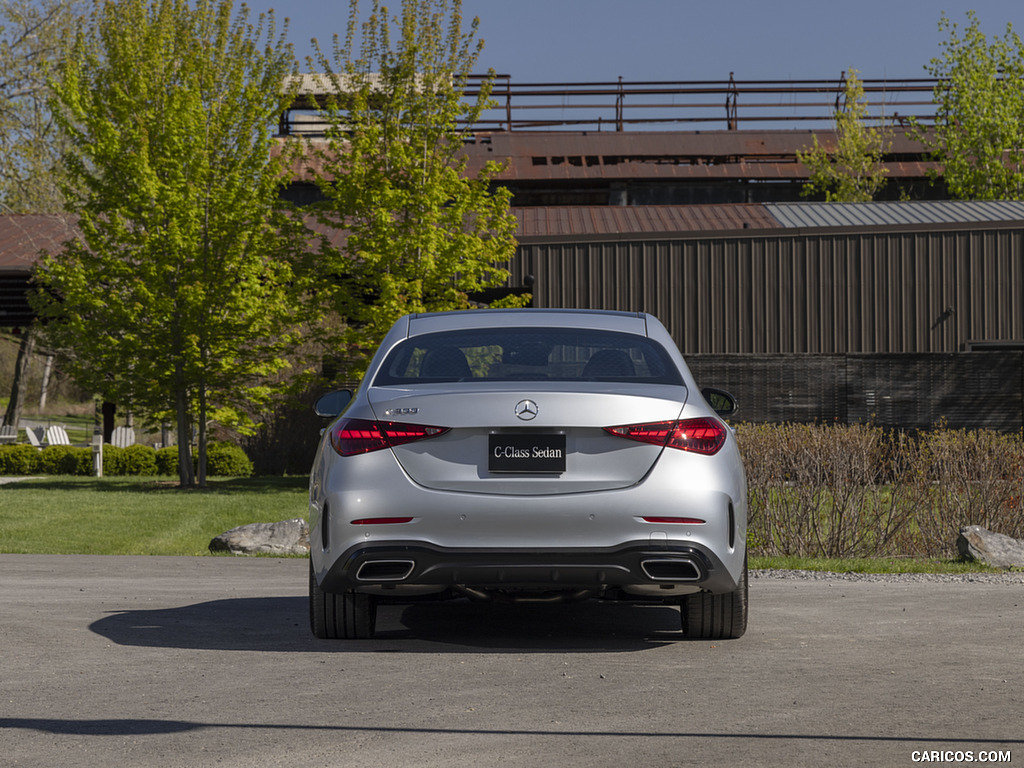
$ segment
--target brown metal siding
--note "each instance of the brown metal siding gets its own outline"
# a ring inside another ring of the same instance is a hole
[[[699,239],[523,244],[513,266],[515,285],[525,273],[535,275],[535,306],[597,308],[652,312],[666,324],[685,354],[809,354],[954,352],[965,349],[968,342],[1024,340],[1024,230],[1016,229],[934,231],[930,232],[831,233]]]

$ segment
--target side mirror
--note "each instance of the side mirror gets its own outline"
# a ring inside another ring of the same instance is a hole
[[[737,411],[738,406],[736,399],[727,391],[715,388],[705,388],[701,390],[701,394],[714,411],[720,416],[724,418],[732,415]]]
[[[345,408],[351,400],[353,395],[352,391],[347,390],[337,390],[331,391],[321,396],[314,404],[314,411],[318,416],[332,418],[338,416]]]

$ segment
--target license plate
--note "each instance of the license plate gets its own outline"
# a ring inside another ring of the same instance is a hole
[[[566,466],[566,438],[564,434],[490,434],[489,439],[489,448],[488,469],[492,472],[519,473],[564,473]]]

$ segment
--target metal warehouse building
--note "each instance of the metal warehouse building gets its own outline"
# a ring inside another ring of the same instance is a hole
[[[519,208],[520,250],[513,267],[513,284],[532,285],[534,305],[650,311],[662,319],[688,358],[700,382],[730,388],[741,402],[740,419],[754,421],[873,421],[883,426],[926,428],[943,419],[951,426],[1017,430],[1024,424],[1024,202],[941,202],[844,204],[810,203],[659,207]]]

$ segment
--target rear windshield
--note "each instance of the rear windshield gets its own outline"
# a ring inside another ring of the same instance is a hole
[[[382,386],[437,382],[480,381],[603,381],[682,385],[681,375],[663,348],[645,337],[602,330],[539,328],[506,328],[440,332],[413,337],[398,344],[390,353],[375,377],[374,386]]]

